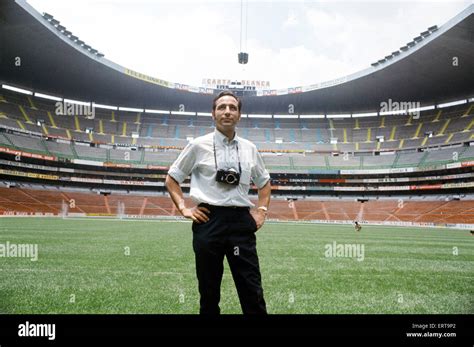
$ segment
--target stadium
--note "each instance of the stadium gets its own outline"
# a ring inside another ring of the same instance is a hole
[[[238,134],[256,144],[271,175],[272,197],[267,222],[257,235],[263,282],[270,314],[473,314],[474,210],[474,84],[474,4],[444,24],[427,28],[406,45],[362,71],[332,81],[284,89],[236,88],[244,103]],[[49,13],[40,13],[23,0],[0,2],[0,232],[1,254],[0,313],[12,314],[90,313],[95,314],[148,313],[157,314],[197,314],[198,298],[191,242],[190,222],[181,217],[167,193],[164,182],[168,169],[188,142],[213,130],[214,124],[209,112],[219,88],[197,87],[158,79],[116,64],[78,38]],[[227,267],[222,285],[222,313],[240,313],[240,305]],[[37,245],[36,259],[10,250],[12,245]],[[362,254],[349,247],[328,256],[327,248],[339,246],[362,246]],[[354,220],[362,226],[361,232],[354,231]],[[185,194],[189,191],[189,178],[184,185]],[[251,192],[256,201],[256,188],[252,185]]]

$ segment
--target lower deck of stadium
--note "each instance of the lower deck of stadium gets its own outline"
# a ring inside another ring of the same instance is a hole
[[[425,196],[417,200],[413,198],[389,198],[370,200],[362,203],[354,199],[320,198],[289,200],[282,198],[274,198],[271,202],[268,219],[293,220],[345,221],[384,222],[404,222],[446,224],[474,224],[474,200],[453,200],[440,197],[429,197]],[[63,215],[66,209],[68,213],[79,213],[87,215],[96,215],[110,216],[120,214],[138,216],[180,216],[170,198],[166,195],[138,193],[134,194],[100,194],[96,192],[50,189],[43,190],[18,187],[12,188],[0,187],[0,215],[8,215],[25,214],[29,215],[42,214]],[[193,202],[188,200],[188,205],[192,206]]]

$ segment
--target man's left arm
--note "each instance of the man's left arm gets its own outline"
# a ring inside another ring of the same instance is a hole
[[[251,177],[258,190],[258,206],[251,213],[256,222],[256,223],[259,230],[264,224],[270,202],[271,192],[270,176],[266,168],[262,157],[254,146],[253,159],[254,165],[252,169]]]
[[[265,221],[267,215],[267,211],[269,206],[271,194],[271,188],[270,179],[263,187],[258,189],[258,204],[257,208],[253,211],[251,213],[257,224],[257,229],[260,229],[263,225]]]

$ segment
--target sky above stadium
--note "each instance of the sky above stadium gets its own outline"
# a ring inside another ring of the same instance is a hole
[[[204,78],[269,81],[272,89],[309,85],[334,79],[368,68],[370,64],[397,50],[429,27],[435,25],[441,26],[470,5],[472,1],[341,1],[266,1],[244,0],[243,5],[243,15],[241,21],[241,0],[214,1],[146,0],[27,0],[37,11],[51,14],[76,36],[104,54],[106,58],[120,65],[151,76],[173,82],[201,86]],[[242,44],[242,51],[249,53],[249,63],[245,65],[238,64],[237,56]]]

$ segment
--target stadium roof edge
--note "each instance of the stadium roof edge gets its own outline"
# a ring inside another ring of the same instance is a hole
[[[399,51],[400,54],[393,56],[385,62],[348,75],[339,77],[333,80],[325,81],[307,86],[301,86],[301,88],[306,88],[306,91],[310,91],[337,85],[348,82],[373,73],[394,64],[412,54],[438,37],[443,34],[468,16],[474,13],[474,4],[472,4],[440,27],[437,27],[437,30],[418,42],[412,47],[405,51]],[[54,29],[41,14],[24,0],[14,0],[21,6],[31,14],[31,15],[59,38],[76,49],[81,53],[92,59],[98,60],[101,63],[120,72],[125,74],[132,69],[120,65],[103,57],[101,58],[85,49],[81,49],[81,46],[75,45],[64,35],[59,31]],[[289,88],[300,88],[296,85],[279,91],[286,91],[286,95]],[[175,82],[162,81],[173,85]],[[160,80],[158,77],[150,77]]]
[[[366,76],[395,64],[401,60],[403,60],[443,34],[470,15],[474,13],[474,4],[471,5],[441,26],[435,32],[419,41],[412,47],[404,51],[399,51],[398,55],[392,57],[388,60],[384,57],[385,62],[381,63],[376,66],[371,66],[365,69],[346,76],[343,76],[333,81],[344,80],[344,83],[361,77]],[[319,83],[323,85],[326,83],[331,83],[331,81]],[[336,85],[341,83],[337,83]]]

